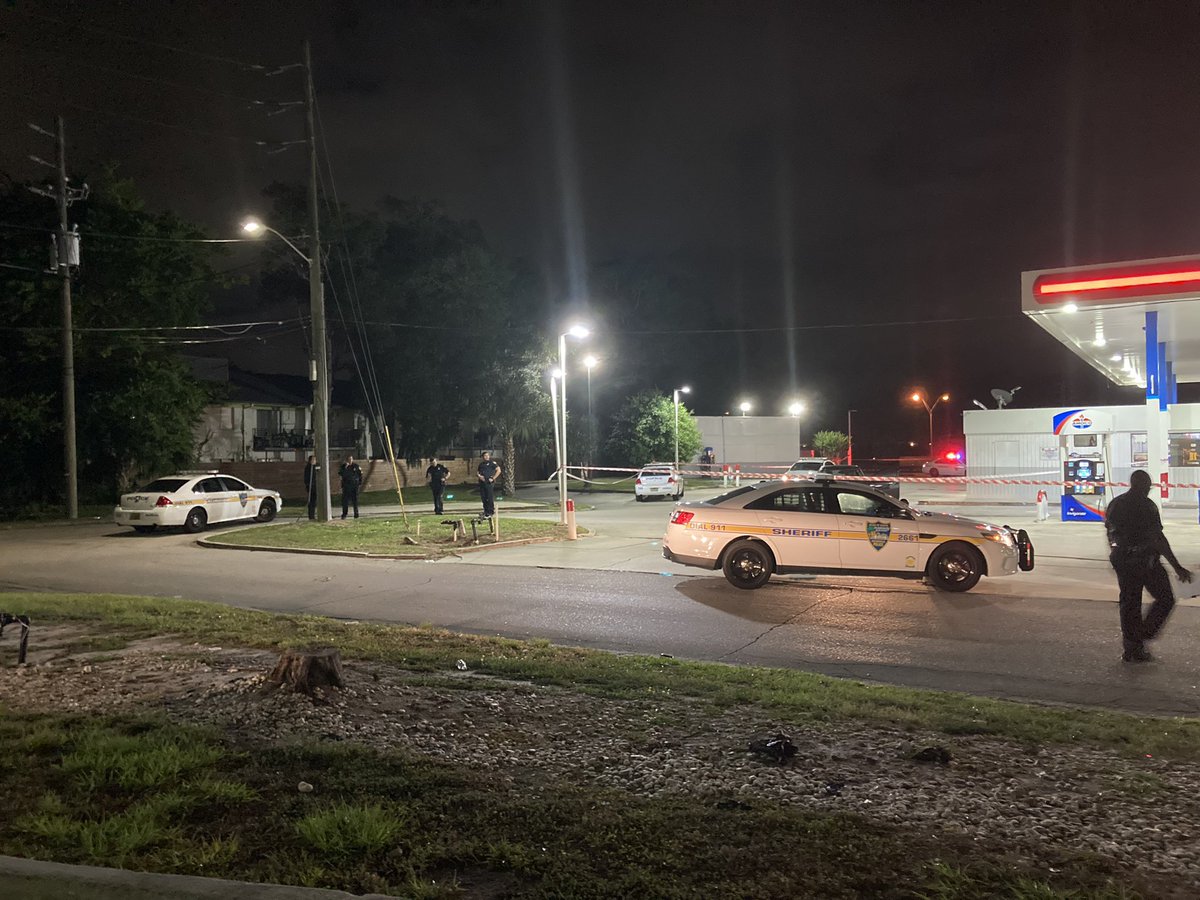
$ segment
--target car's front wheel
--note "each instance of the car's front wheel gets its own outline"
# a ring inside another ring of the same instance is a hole
[[[949,542],[939,547],[931,556],[927,568],[927,577],[936,588],[951,592],[964,592],[973,588],[983,575],[984,561],[978,550],[968,544],[960,542]]]
[[[928,470],[928,475],[931,477],[939,477],[939,470],[935,468]]]
[[[188,513],[183,526],[183,530],[187,533],[192,534],[197,533],[203,530],[207,523],[207,516],[205,510],[198,508],[194,508]]]
[[[754,541],[739,541],[732,545],[725,553],[722,569],[727,580],[736,587],[743,589],[756,589],[768,582],[774,567],[774,560],[769,550],[763,545]]]
[[[257,515],[256,520],[260,522],[270,522],[275,518],[277,510],[275,500],[271,498],[265,498],[261,504]]]

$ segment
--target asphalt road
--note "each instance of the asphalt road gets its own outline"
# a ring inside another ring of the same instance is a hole
[[[106,523],[16,528],[0,532],[0,589],[114,592],[207,600],[272,611],[313,613],[347,619],[429,624],[472,633],[544,638],[563,644],[733,663],[792,667],[866,680],[1039,701],[1191,716],[1200,713],[1200,654],[1193,639],[1200,622],[1196,601],[1182,602],[1154,649],[1161,661],[1139,667],[1121,664],[1112,578],[1095,558],[1077,555],[1041,556],[1036,580],[986,579],[968,595],[940,594],[918,583],[871,579],[809,579],[777,581],[754,593],[737,590],[718,577],[653,560],[668,504],[636,504],[622,495],[595,495],[596,511],[583,514],[602,536],[575,544],[523,548],[525,563],[512,564],[514,551],[491,551],[434,563],[205,549],[184,534],[139,535]],[[588,563],[605,557],[605,541],[637,548],[626,563]]]

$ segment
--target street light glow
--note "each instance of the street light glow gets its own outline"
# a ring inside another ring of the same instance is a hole
[[[939,398],[943,401],[947,401],[950,399],[950,395],[947,393],[945,393]]]
[[[573,337],[581,339],[589,336],[590,332],[589,328],[581,324],[575,324],[568,329],[567,334]]]
[[[683,386],[678,390],[682,393],[689,394],[691,390],[689,386]]]
[[[805,411],[804,404],[798,401],[795,401],[790,404],[788,408],[789,413],[793,416],[798,416]]]
[[[260,233],[264,230],[264,226],[262,222],[256,218],[251,217],[244,220],[241,225],[242,230],[248,234],[252,235],[256,235]]]
[[[557,368],[552,369],[550,373],[551,377],[557,379],[561,379],[562,375],[562,370],[556,367]]]
[[[752,409],[752,405],[749,401],[744,401],[739,404],[739,408],[743,415],[743,416]]]
[[[584,357],[583,362],[584,366],[589,370],[590,370],[597,366],[599,361],[596,356],[590,354]]]
[[[911,396],[910,399],[915,402],[920,402],[922,399],[922,394],[914,392]]]

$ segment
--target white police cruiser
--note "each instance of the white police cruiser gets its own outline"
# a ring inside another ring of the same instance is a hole
[[[200,473],[183,473],[154,480],[139,490],[122,495],[114,511],[114,522],[119,525],[128,526],[139,532],[151,532],[160,526],[180,526],[188,533],[200,532],[207,524],[244,519],[255,519],[262,522],[272,521],[284,503],[278,491],[252,487],[240,479],[213,470]]]
[[[983,575],[1000,576],[1034,568],[1034,549],[1025,532],[954,516],[915,510],[903,502],[860,484],[840,484],[836,479],[819,477],[807,482],[770,482],[736,489],[709,501],[681,504],[672,514],[662,541],[662,555],[673,562],[710,569],[721,568],[730,584],[747,589],[762,587],[773,574],[811,573],[924,578],[939,589],[958,592],[972,589]]]

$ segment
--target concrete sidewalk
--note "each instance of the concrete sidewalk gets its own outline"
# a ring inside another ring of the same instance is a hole
[[[0,855],[0,896],[8,900],[161,900],[166,897],[175,900],[327,900],[348,900],[353,897],[364,897],[368,900],[386,900],[383,894],[353,895],[342,891],[242,882],[207,877],[160,874],[91,866],[76,866]]]

